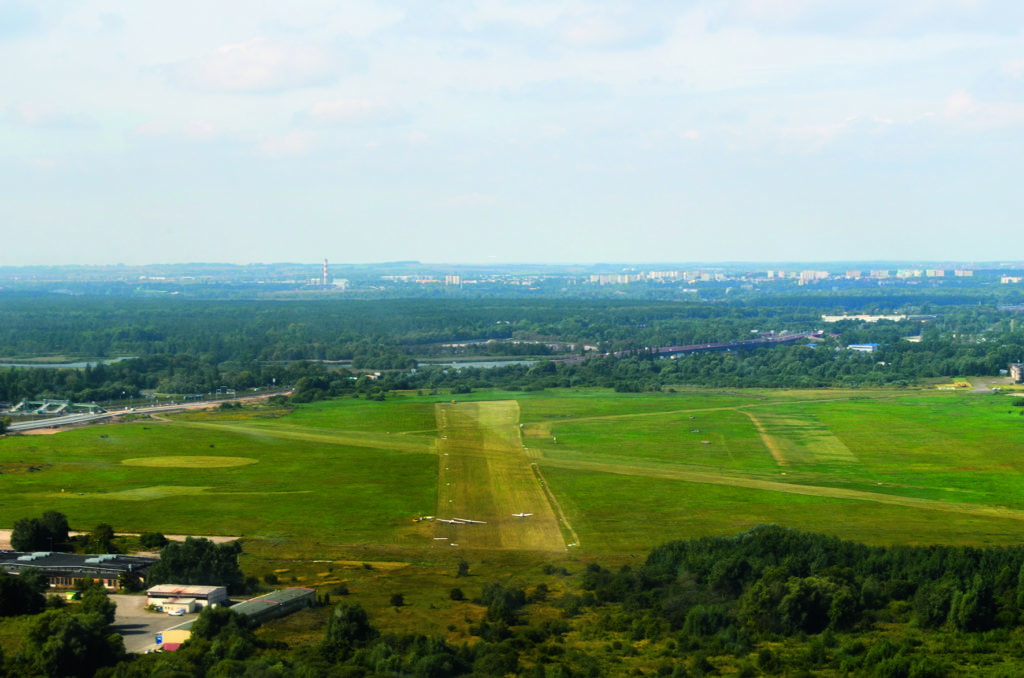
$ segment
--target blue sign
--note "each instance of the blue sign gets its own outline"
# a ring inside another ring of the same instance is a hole
[[[156,644],[162,644],[163,638],[161,633],[157,633],[159,634],[156,634],[155,639]]]

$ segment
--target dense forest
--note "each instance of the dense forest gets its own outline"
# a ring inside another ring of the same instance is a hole
[[[1016,311],[985,304],[943,305],[923,295],[912,306],[903,292],[883,305],[880,298],[781,295],[748,302],[539,299],[450,300],[426,299],[247,301],[73,297],[8,293],[1,297],[0,356],[12,363],[38,360],[93,361],[87,368],[0,368],[0,403],[45,397],[95,403],[158,394],[183,395],[295,385],[299,401],[355,393],[376,394],[396,389],[483,388],[533,389],[572,386],[598,386],[633,392],[689,385],[741,387],[795,387],[909,385],[925,379],[963,375],[996,375],[1024,357],[1024,328],[1018,328]],[[687,353],[669,358],[650,351],[657,347],[740,341],[767,334],[820,331],[812,340],[741,349]],[[855,299],[865,303],[863,310],[916,313],[901,320],[822,322],[822,315],[850,306]],[[445,360],[504,359],[508,363],[490,369],[444,365]],[[847,350],[850,344],[876,344],[872,354]]]
[[[657,674],[667,676],[850,675],[919,678],[974,674],[988,664],[992,675],[1017,675],[1024,666],[1024,648],[1017,630],[1024,621],[1024,547],[984,549],[946,546],[870,546],[766,525],[739,535],[672,542],[655,549],[642,564],[608,569],[593,561],[572,571],[545,565],[544,572],[551,582],[521,588],[514,580],[484,583],[468,593],[453,588],[451,599],[484,612],[469,629],[476,642],[453,646],[440,635],[383,635],[357,600],[333,605],[328,594],[319,598],[320,640],[294,647],[249,628],[228,609],[206,609],[194,625],[192,637],[178,653],[126,656],[117,636],[104,637],[106,594],[94,590],[83,604],[66,609],[58,600],[45,601],[38,583],[29,575],[0,589],[22,607],[8,606],[15,614],[28,614],[27,651],[0,660],[0,675],[103,676],[347,676],[588,676]]]

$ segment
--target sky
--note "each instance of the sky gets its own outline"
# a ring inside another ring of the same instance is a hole
[[[0,265],[216,262],[384,262],[534,263],[909,260],[955,261],[1019,259],[1024,236],[1024,4],[1018,0],[588,0],[276,1],[0,0]]]

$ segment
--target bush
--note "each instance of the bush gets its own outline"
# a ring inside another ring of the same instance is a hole
[[[156,532],[147,532],[140,535],[139,540],[141,546],[147,549],[160,549],[167,545],[169,541],[162,533]]]

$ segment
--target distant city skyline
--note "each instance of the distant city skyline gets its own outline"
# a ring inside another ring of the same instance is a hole
[[[897,3],[863,0],[519,1],[409,3],[313,0],[261,5],[235,0],[172,3],[0,1],[0,199],[0,266],[182,263],[385,262],[537,263],[992,262],[1015,260],[1023,242],[1024,190],[1024,4],[1010,1],[948,0]]]

